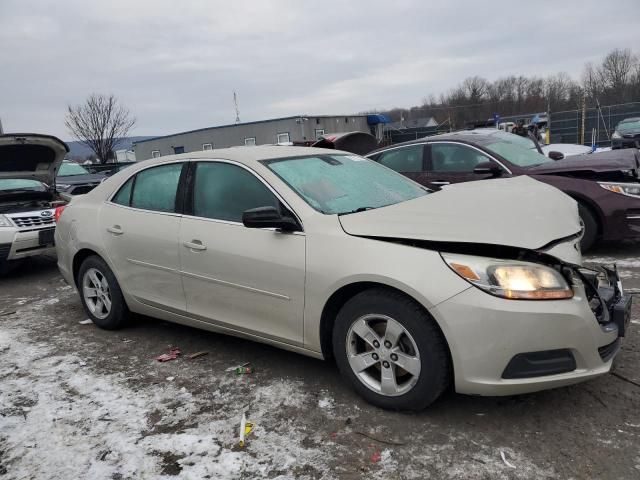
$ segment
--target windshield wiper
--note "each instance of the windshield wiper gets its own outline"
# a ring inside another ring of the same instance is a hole
[[[360,207],[356,209],[350,211],[344,212],[339,213],[338,215],[345,215],[362,212],[367,210],[371,210],[377,208],[375,207]]]

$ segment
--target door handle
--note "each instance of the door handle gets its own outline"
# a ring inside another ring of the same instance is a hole
[[[431,184],[436,185],[448,185],[451,183],[448,181],[432,181]]]
[[[202,241],[194,239],[190,242],[183,242],[183,246],[192,250],[197,251],[203,251],[207,249],[208,248],[204,245],[203,245]]]
[[[114,235],[122,235],[124,232],[120,226],[118,225],[114,225],[111,227],[107,227],[107,229],[106,230]]]

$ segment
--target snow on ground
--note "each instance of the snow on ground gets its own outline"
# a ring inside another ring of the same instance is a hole
[[[585,256],[583,260],[587,263],[608,264],[615,264],[621,268],[640,268],[640,258],[636,257],[618,258],[605,256],[603,257],[599,257]]]
[[[301,446],[304,432],[286,421],[275,429],[266,430],[267,419],[274,409],[302,408],[310,401],[298,383],[278,379],[265,387],[256,387],[249,405],[236,405],[222,390],[215,392],[219,403],[228,403],[228,408],[210,410],[209,403],[195,398],[188,391],[166,384],[132,390],[123,374],[101,375],[92,372],[81,359],[72,354],[60,354],[50,345],[25,341],[29,333],[21,327],[8,328],[5,323],[0,331],[0,471],[7,469],[14,478],[162,478],[177,474],[182,478],[214,478],[263,477],[274,471],[294,471],[297,466],[311,466],[322,473],[328,459],[327,453],[317,448]],[[244,451],[236,448],[240,418],[244,407],[248,412],[249,418],[256,426]],[[46,300],[32,306],[34,313],[52,302]],[[22,320],[29,322],[29,316],[23,312]]]
[[[330,479],[345,476],[382,479],[395,478],[417,479],[428,478],[502,479],[555,478],[553,469],[538,466],[519,451],[499,446],[483,435],[471,436],[464,431],[447,432],[424,417],[420,420],[422,433],[405,439],[405,444],[395,447],[384,444],[385,430],[377,428],[370,415],[386,415],[378,409],[364,411],[351,401],[337,402],[328,391],[311,392],[303,381],[274,377],[249,385],[232,375],[217,372],[199,380],[197,370],[192,386],[211,385],[205,394],[195,394],[160,375],[155,383],[138,381],[140,368],[152,370],[147,363],[106,372],[94,368],[90,359],[59,348],[69,343],[64,331],[45,337],[30,335],[30,328],[41,332],[59,321],[49,315],[47,310],[72,299],[73,291],[58,292],[60,303],[50,299],[16,299],[17,314],[3,317],[0,327],[0,472],[10,479],[75,478],[107,479],[298,478]],[[255,426],[243,451],[236,446],[242,411]],[[103,344],[90,344],[88,351],[97,351],[95,359],[104,358]],[[508,468],[501,460],[501,450],[517,469]],[[379,441],[361,435],[359,429],[383,440]],[[77,325],[81,329],[96,327]]]

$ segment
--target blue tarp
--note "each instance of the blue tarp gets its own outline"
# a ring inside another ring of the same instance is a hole
[[[390,119],[384,115],[380,114],[369,114],[371,115],[367,115],[367,123],[370,125],[385,124],[390,123]]]

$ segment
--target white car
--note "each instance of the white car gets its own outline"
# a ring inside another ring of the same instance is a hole
[[[68,150],[66,144],[55,137],[35,134],[0,134],[0,272],[7,270],[12,262],[31,256],[54,252],[55,208],[66,203],[56,192],[54,186],[55,174]]]
[[[96,325],[109,329],[125,326],[129,311],[259,341],[318,358],[334,357],[343,375],[364,398],[379,406],[396,409],[422,409],[435,400],[452,382],[459,393],[486,395],[511,395],[576,383],[608,372],[629,320],[630,300],[622,295],[615,272],[610,271],[600,287],[609,289],[606,303],[598,299],[594,274],[581,269],[580,239],[581,229],[576,202],[555,188],[525,176],[459,184],[434,193],[382,165],[347,152],[303,147],[257,146],[167,156],[136,164],[106,180],[86,195],[75,197],[60,215],[56,235],[59,268],[66,281],[78,288],[84,309]]]

